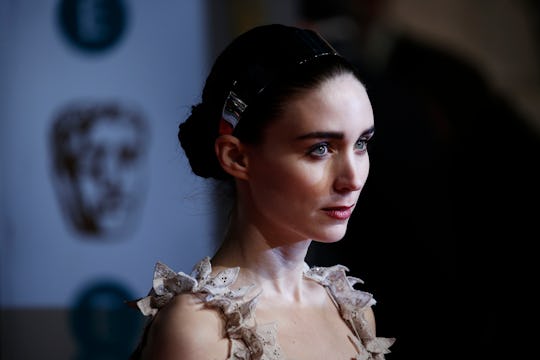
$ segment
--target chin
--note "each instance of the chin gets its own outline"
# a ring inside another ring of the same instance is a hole
[[[334,229],[333,231],[329,231],[324,234],[319,234],[319,236],[313,238],[314,241],[324,243],[334,243],[339,241],[344,238],[344,237],[346,233],[346,228],[342,229]]]

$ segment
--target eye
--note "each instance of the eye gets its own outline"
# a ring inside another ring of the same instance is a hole
[[[124,146],[119,153],[119,159],[121,163],[130,163],[134,162],[137,158],[138,154],[137,155],[137,150],[133,147]]]
[[[323,157],[328,154],[329,150],[329,145],[326,143],[318,143],[311,147],[308,153],[310,155],[316,157]]]
[[[359,139],[355,144],[355,150],[357,150],[363,152],[367,150],[367,146],[368,140],[366,139]]]

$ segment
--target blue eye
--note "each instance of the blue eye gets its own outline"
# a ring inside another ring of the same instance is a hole
[[[368,150],[367,149],[367,142],[369,142],[365,139],[359,139],[355,144],[355,150],[364,151]]]
[[[329,151],[327,143],[319,143],[310,148],[309,153],[311,155],[312,155],[316,157],[322,157],[328,154]]]

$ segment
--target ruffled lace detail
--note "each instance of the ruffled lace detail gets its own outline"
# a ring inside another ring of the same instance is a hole
[[[155,316],[160,308],[168,304],[177,294],[190,293],[200,298],[206,305],[220,310],[224,316],[226,332],[230,340],[230,354],[228,360],[283,360],[284,356],[277,342],[277,331],[275,323],[259,325],[255,322],[255,309],[260,292],[252,294],[255,287],[253,285],[232,289],[231,286],[235,283],[240,269],[236,267],[226,269],[212,276],[212,269],[209,257],[205,257],[194,268],[190,276],[182,272],[175,272],[160,261],[155,266],[152,291],[147,296],[137,301],[137,306],[145,316]],[[347,267],[339,265],[327,268],[321,267],[309,268],[306,263],[304,273],[305,277],[315,281],[326,287],[339,308],[341,315],[357,336],[354,340],[358,351],[357,360],[382,360],[395,339],[376,337],[371,333],[363,314],[363,309],[376,303],[371,294],[353,288],[354,284],[362,281],[356,278],[346,276]]]
[[[225,319],[225,329],[231,343],[229,360],[278,360],[283,358],[281,350],[277,344],[275,325],[271,324],[257,326],[254,316],[256,303],[260,292],[252,295],[253,285],[241,287],[233,290],[230,286],[236,281],[239,271],[238,267],[226,269],[211,277],[212,270],[209,256],[206,257],[195,266],[190,276],[182,272],[177,273],[162,263],[157,262],[154,272],[153,287],[149,295],[137,301],[137,306],[144,315],[152,317],[175,296],[184,293],[191,293],[199,297],[207,306],[220,309]]]
[[[353,286],[358,283],[364,283],[361,279],[345,275],[349,268],[341,265],[337,265],[332,267],[313,267],[305,272],[306,277],[315,281],[326,287],[330,292],[340,311],[342,317],[357,336],[355,343],[358,350],[358,354],[355,360],[382,360],[385,358],[384,354],[390,353],[389,347],[395,342],[395,338],[390,338],[376,337],[372,332],[364,315],[364,309],[377,303],[370,293],[355,289]]]

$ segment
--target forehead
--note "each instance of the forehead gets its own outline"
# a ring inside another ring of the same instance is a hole
[[[117,142],[136,141],[140,135],[137,130],[138,130],[130,120],[124,117],[118,118],[105,117],[102,118],[94,124],[87,135],[90,141],[99,142],[110,142],[112,143]]]
[[[342,74],[324,81],[315,88],[301,93],[290,100],[283,109],[282,115],[269,125],[269,133],[278,132],[294,135],[314,131],[337,131],[355,136],[372,127],[374,122],[371,104],[365,89],[358,79],[351,74]]]

